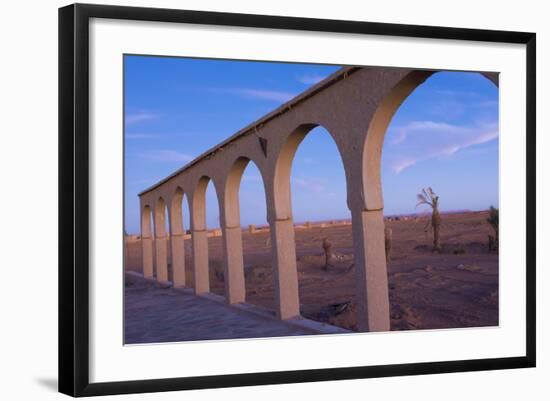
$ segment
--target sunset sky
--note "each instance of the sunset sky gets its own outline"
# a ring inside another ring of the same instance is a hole
[[[125,56],[125,229],[130,233],[139,233],[139,200],[137,194],[190,161],[205,151],[337,70],[338,66],[188,59],[184,58]],[[442,72],[435,74],[413,92],[396,113],[388,130],[383,150],[382,171],[385,214],[419,213],[425,209],[416,208],[416,195],[422,187],[431,186],[440,197],[441,210],[479,210],[498,205],[498,89],[487,79],[476,73]],[[316,128],[307,136],[298,149],[293,165],[291,178],[293,214],[295,222],[349,218],[343,166],[335,144],[329,134],[322,128]],[[240,191],[241,224],[266,224],[265,199],[259,171],[251,162],[244,173]],[[207,223],[209,228],[218,227],[219,210],[212,183],[207,191]],[[184,225],[188,228],[188,208],[184,203]]]

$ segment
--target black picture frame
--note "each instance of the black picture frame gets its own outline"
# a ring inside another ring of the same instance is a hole
[[[536,214],[535,186],[536,106],[536,33],[424,26],[257,15],[98,5],[74,4],[59,9],[59,295],[59,391],[72,396],[86,396],[243,386],[411,375],[535,367],[536,362],[535,268]],[[150,21],[329,32],[524,44],[526,48],[526,66],[527,70],[526,97],[527,204],[526,239],[526,355],[519,357],[467,360],[389,365],[238,374],[94,383],[89,382],[89,193],[89,115],[89,70],[89,22],[91,18]]]

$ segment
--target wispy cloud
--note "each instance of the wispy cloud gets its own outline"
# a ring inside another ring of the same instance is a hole
[[[397,145],[403,143],[411,136],[418,136],[420,135],[425,136],[438,135],[440,139],[448,139],[443,136],[458,136],[471,130],[471,128],[449,124],[444,122],[424,121],[413,121],[405,125],[396,129],[397,133],[393,135],[391,142],[392,145]],[[437,141],[437,137],[432,139]]]
[[[432,121],[413,121],[403,126],[397,128],[388,134],[391,138],[389,142],[391,153],[391,160],[389,164],[393,172],[397,174],[421,162],[429,159],[450,157],[464,149],[489,142],[498,138],[498,126],[496,122],[478,124],[470,126],[462,126]]]
[[[400,128],[395,131],[395,133],[391,136],[390,143],[392,145],[397,145],[405,141],[407,137],[407,132],[404,128]]]
[[[392,164],[392,168],[395,173],[398,174],[404,170],[410,167],[415,165],[419,160],[420,159],[416,159],[405,158],[397,160]]]
[[[296,94],[288,92],[271,90],[253,89],[242,88],[240,89],[235,89],[235,93],[239,94],[245,97],[272,101],[281,102],[283,103],[293,98]]]
[[[303,84],[309,85],[313,85],[321,81],[326,78],[326,76],[319,74],[307,74],[297,77],[297,81]]]
[[[450,156],[463,149],[465,149],[471,146],[482,144],[498,138],[498,131],[489,131],[487,132],[482,132],[477,134],[471,138],[461,143],[451,145],[447,147],[440,150],[440,155],[445,155]]]
[[[208,90],[219,93],[227,93],[236,95],[242,97],[252,99],[256,99],[275,102],[283,103],[288,101],[293,98],[296,94],[291,92],[275,90],[264,89],[254,88],[212,88]]]
[[[159,119],[159,115],[154,113],[148,112],[137,112],[139,113],[135,113],[127,114],[125,120],[126,124],[129,125],[135,124],[141,122]]]
[[[146,152],[140,153],[140,156],[145,159],[153,161],[170,162],[178,162],[183,163],[191,161],[194,157],[191,155],[172,150],[151,150]]]

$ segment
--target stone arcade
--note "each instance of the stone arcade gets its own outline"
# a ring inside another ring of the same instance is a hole
[[[290,171],[295,152],[307,133],[318,125],[324,127],[334,139],[343,162],[347,187],[347,204],[351,212],[356,278],[357,320],[360,331],[390,331],[390,317],[387,270],[385,252],[382,187],[380,173],[382,147],[386,130],[396,110],[410,93],[436,71],[389,68],[371,68],[345,67],[265,116],[246,127],[160,182],[140,193],[142,255],[144,276],[152,279],[154,262],[158,281],[168,281],[167,246],[172,248],[173,286],[182,287],[191,284],[196,295],[209,292],[208,242],[205,218],[205,193],[209,180],[213,181],[218,198],[224,249],[225,293],[228,304],[245,302],[245,288],[242,241],[238,193],[243,172],[249,162],[255,163],[261,173],[265,190],[272,248],[272,266],[274,270],[277,316],[283,320],[300,315],[295,243],[290,188]],[[194,283],[185,283],[184,227],[182,221],[182,201],[184,193],[189,201],[194,279]],[[490,80],[498,86],[498,74],[483,73]],[[165,229],[166,217],[169,224],[169,237]]]

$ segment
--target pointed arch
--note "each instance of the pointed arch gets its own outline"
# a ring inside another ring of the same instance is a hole
[[[396,112],[402,104],[414,90],[434,74],[440,71],[426,70],[414,70],[409,73],[394,86],[379,104],[370,122],[364,144],[362,159],[362,184],[364,196],[365,210],[379,210],[383,209],[383,198],[381,180],[381,167],[382,149],[388,126]],[[496,86],[499,86],[498,73],[484,72],[479,73],[486,78]]]
[[[316,123],[305,123],[300,125],[289,134],[284,143],[280,151],[275,165],[273,183],[273,197],[275,218],[278,220],[292,219],[291,185],[290,184],[291,171],[294,157],[300,144],[311,131],[317,127],[321,127],[325,129],[334,141],[346,173],[346,164],[344,160],[343,153],[335,137],[333,132],[324,126]]]

